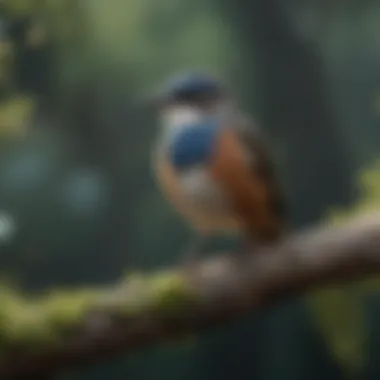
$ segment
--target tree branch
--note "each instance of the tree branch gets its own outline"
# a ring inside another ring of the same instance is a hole
[[[70,369],[80,367],[119,353],[134,350],[178,335],[211,327],[242,315],[252,309],[264,307],[278,298],[301,293],[313,287],[354,278],[380,271],[380,212],[371,216],[358,219],[342,227],[317,228],[294,236],[272,248],[261,248],[243,257],[224,255],[202,262],[190,273],[184,273],[179,270],[165,271],[152,275],[132,275],[113,288],[63,293],[53,293],[33,300],[13,294],[5,296],[5,291],[1,292],[2,303],[4,311],[0,311],[0,348],[1,352],[0,379],[35,378]],[[15,303],[19,305],[18,314],[13,310]]]

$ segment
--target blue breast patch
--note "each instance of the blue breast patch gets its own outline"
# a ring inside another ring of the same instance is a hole
[[[171,147],[170,158],[174,167],[179,170],[185,170],[193,166],[200,164],[206,164],[211,157],[216,138],[220,130],[220,126],[216,122],[208,121],[195,125],[190,125],[182,130],[174,139]]]

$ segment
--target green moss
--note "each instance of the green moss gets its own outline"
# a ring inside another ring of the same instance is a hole
[[[139,273],[132,273],[126,277],[114,291],[111,295],[111,304],[114,304],[114,308],[117,313],[127,316],[135,316],[145,311],[149,307],[150,297],[150,289],[148,285],[148,280],[146,275]]]
[[[153,311],[162,312],[166,314],[179,311],[183,309],[185,310],[189,304],[195,302],[195,298],[194,294],[191,290],[188,283],[183,276],[174,271],[161,271],[156,274],[146,275],[136,273],[129,275],[119,286],[111,297],[114,298],[114,308],[124,315],[135,316],[146,312]]]
[[[0,302],[2,306],[0,310],[0,350],[6,350],[12,348],[27,350],[46,349],[52,345],[59,344],[61,339],[67,337],[67,333],[83,324],[89,312],[102,307],[110,314],[114,313],[125,316],[137,316],[151,311],[169,315],[173,313],[186,312],[187,308],[195,302],[196,298],[185,278],[177,272],[171,271],[162,271],[156,274],[146,275],[136,273],[132,274],[112,288],[70,290],[55,290],[37,298],[25,295],[7,286],[0,286]]]
[[[165,313],[175,313],[187,310],[189,306],[196,302],[196,297],[185,277],[177,273],[168,271],[160,273],[151,277],[149,281],[149,285],[151,288],[151,308]]]
[[[46,317],[41,309],[36,305],[24,303],[18,311],[11,314],[9,316],[6,327],[6,333],[10,343],[16,347],[21,346],[24,348],[31,348],[36,349],[42,343],[53,342],[57,341],[58,337],[53,326],[47,323]]]
[[[12,290],[2,288],[0,294],[0,302],[2,306],[0,314],[0,343],[3,348],[11,346],[17,348],[22,348],[27,349],[32,348],[37,349],[39,344],[43,343],[56,341],[57,337],[52,326],[46,322],[46,315],[38,304],[32,301],[27,301],[18,293]]]
[[[94,307],[100,298],[101,292],[96,290],[80,290],[76,292],[62,291],[54,291],[45,298],[41,299],[39,303],[42,312],[45,316],[46,322],[57,330],[63,330],[68,327],[72,327],[79,324],[83,323],[87,312],[89,311],[91,307]]]
[[[63,332],[68,328],[76,326],[82,322],[86,312],[94,305],[98,296],[97,292],[90,290],[85,290],[69,292],[56,291],[40,298],[27,297],[16,291],[5,287],[0,287],[0,302],[2,306],[0,313],[0,349],[5,350],[10,347],[17,349],[45,349],[47,344],[58,344]]]

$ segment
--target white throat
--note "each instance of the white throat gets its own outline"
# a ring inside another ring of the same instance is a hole
[[[161,115],[161,118],[163,126],[166,131],[174,131],[184,126],[194,123],[196,123],[201,120],[204,116],[202,111],[195,107],[180,105],[182,106],[177,106],[171,107],[163,111]]]

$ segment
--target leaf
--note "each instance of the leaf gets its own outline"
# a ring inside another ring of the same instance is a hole
[[[368,346],[367,348],[368,336],[365,305],[363,295],[357,285],[350,285],[330,288],[319,291],[309,296],[307,301],[314,320],[328,346],[328,349],[337,362],[349,375],[356,375],[364,368],[368,354]]]
[[[369,353],[367,343],[369,339],[368,324],[366,319],[365,300],[366,294],[380,289],[380,276],[374,276],[363,281],[329,288],[315,292],[308,296],[306,301],[315,323],[321,332],[332,355],[347,374],[355,375],[361,372],[365,366],[367,357]],[[363,170],[359,178],[362,191],[362,199],[349,210],[331,209],[327,216],[330,224],[339,224],[352,217],[375,209],[380,207],[380,161],[376,161],[369,169]]]

